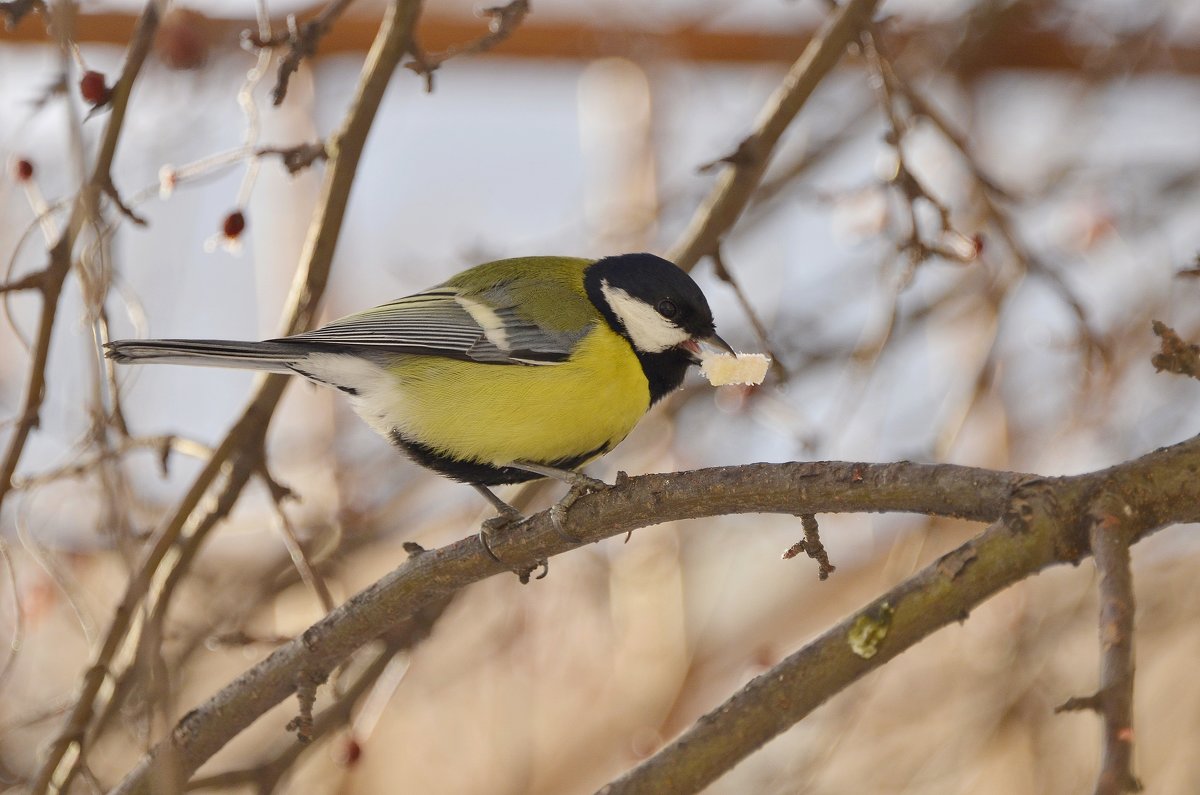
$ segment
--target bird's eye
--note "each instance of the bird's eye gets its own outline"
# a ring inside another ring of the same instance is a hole
[[[659,301],[656,307],[659,314],[668,319],[673,318],[678,314],[678,309],[674,302],[668,299],[664,299]]]

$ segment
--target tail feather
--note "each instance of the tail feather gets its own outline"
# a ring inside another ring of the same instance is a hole
[[[159,340],[121,340],[105,344],[105,356],[121,364],[181,364],[259,370],[284,373],[295,372],[289,366],[304,359],[308,353],[302,347],[279,341],[259,342],[247,341],[163,339]]]

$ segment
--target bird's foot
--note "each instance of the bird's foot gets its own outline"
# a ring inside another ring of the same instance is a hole
[[[570,472],[568,477],[563,477],[570,485],[568,492],[555,504],[550,509],[550,518],[556,533],[565,539],[573,543],[582,543],[583,540],[568,531],[565,525],[568,511],[578,499],[584,496],[611,488],[609,484],[602,481],[577,472]]]
[[[516,574],[523,585],[529,583],[532,573],[540,567],[541,571],[536,578],[540,580],[548,575],[548,559],[540,559],[531,566],[515,567],[510,565],[497,556],[492,548],[490,540],[494,535],[504,531],[523,521],[525,517],[516,509],[511,506],[505,505],[496,516],[483,521],[478,536],[479,540],[484,551],[492,560]]]

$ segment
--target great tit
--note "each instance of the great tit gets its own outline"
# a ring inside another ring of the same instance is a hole
[[[563,257],[530,257],[499,260],[468,269],[437,286],[293,336],[259,342],[212,340],[121,340],[106,344],[106,355],[119,363],[174,363],[242,368],[298,375],[346,392],[357,414],[419,464],[476,487],[503,514],[512,511],[486,487],[553,476],[578,485],[574,470],[606,453],[622,441],[651,406],[679,386],[689,365],[698,363],[702,347],[733,351],[715,332],[711,310],[698,285],[674,263],[650,254],[634,253],[593,260]]]

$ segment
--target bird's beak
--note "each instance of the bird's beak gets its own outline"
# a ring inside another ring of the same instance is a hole
[[[694,337],[679,345],[689,353],[693,363],[700,364],[703,354],[712,354],[727,353],[731,355],[736,355],[734,349],[720,337],[716,333],[701,337]]]

